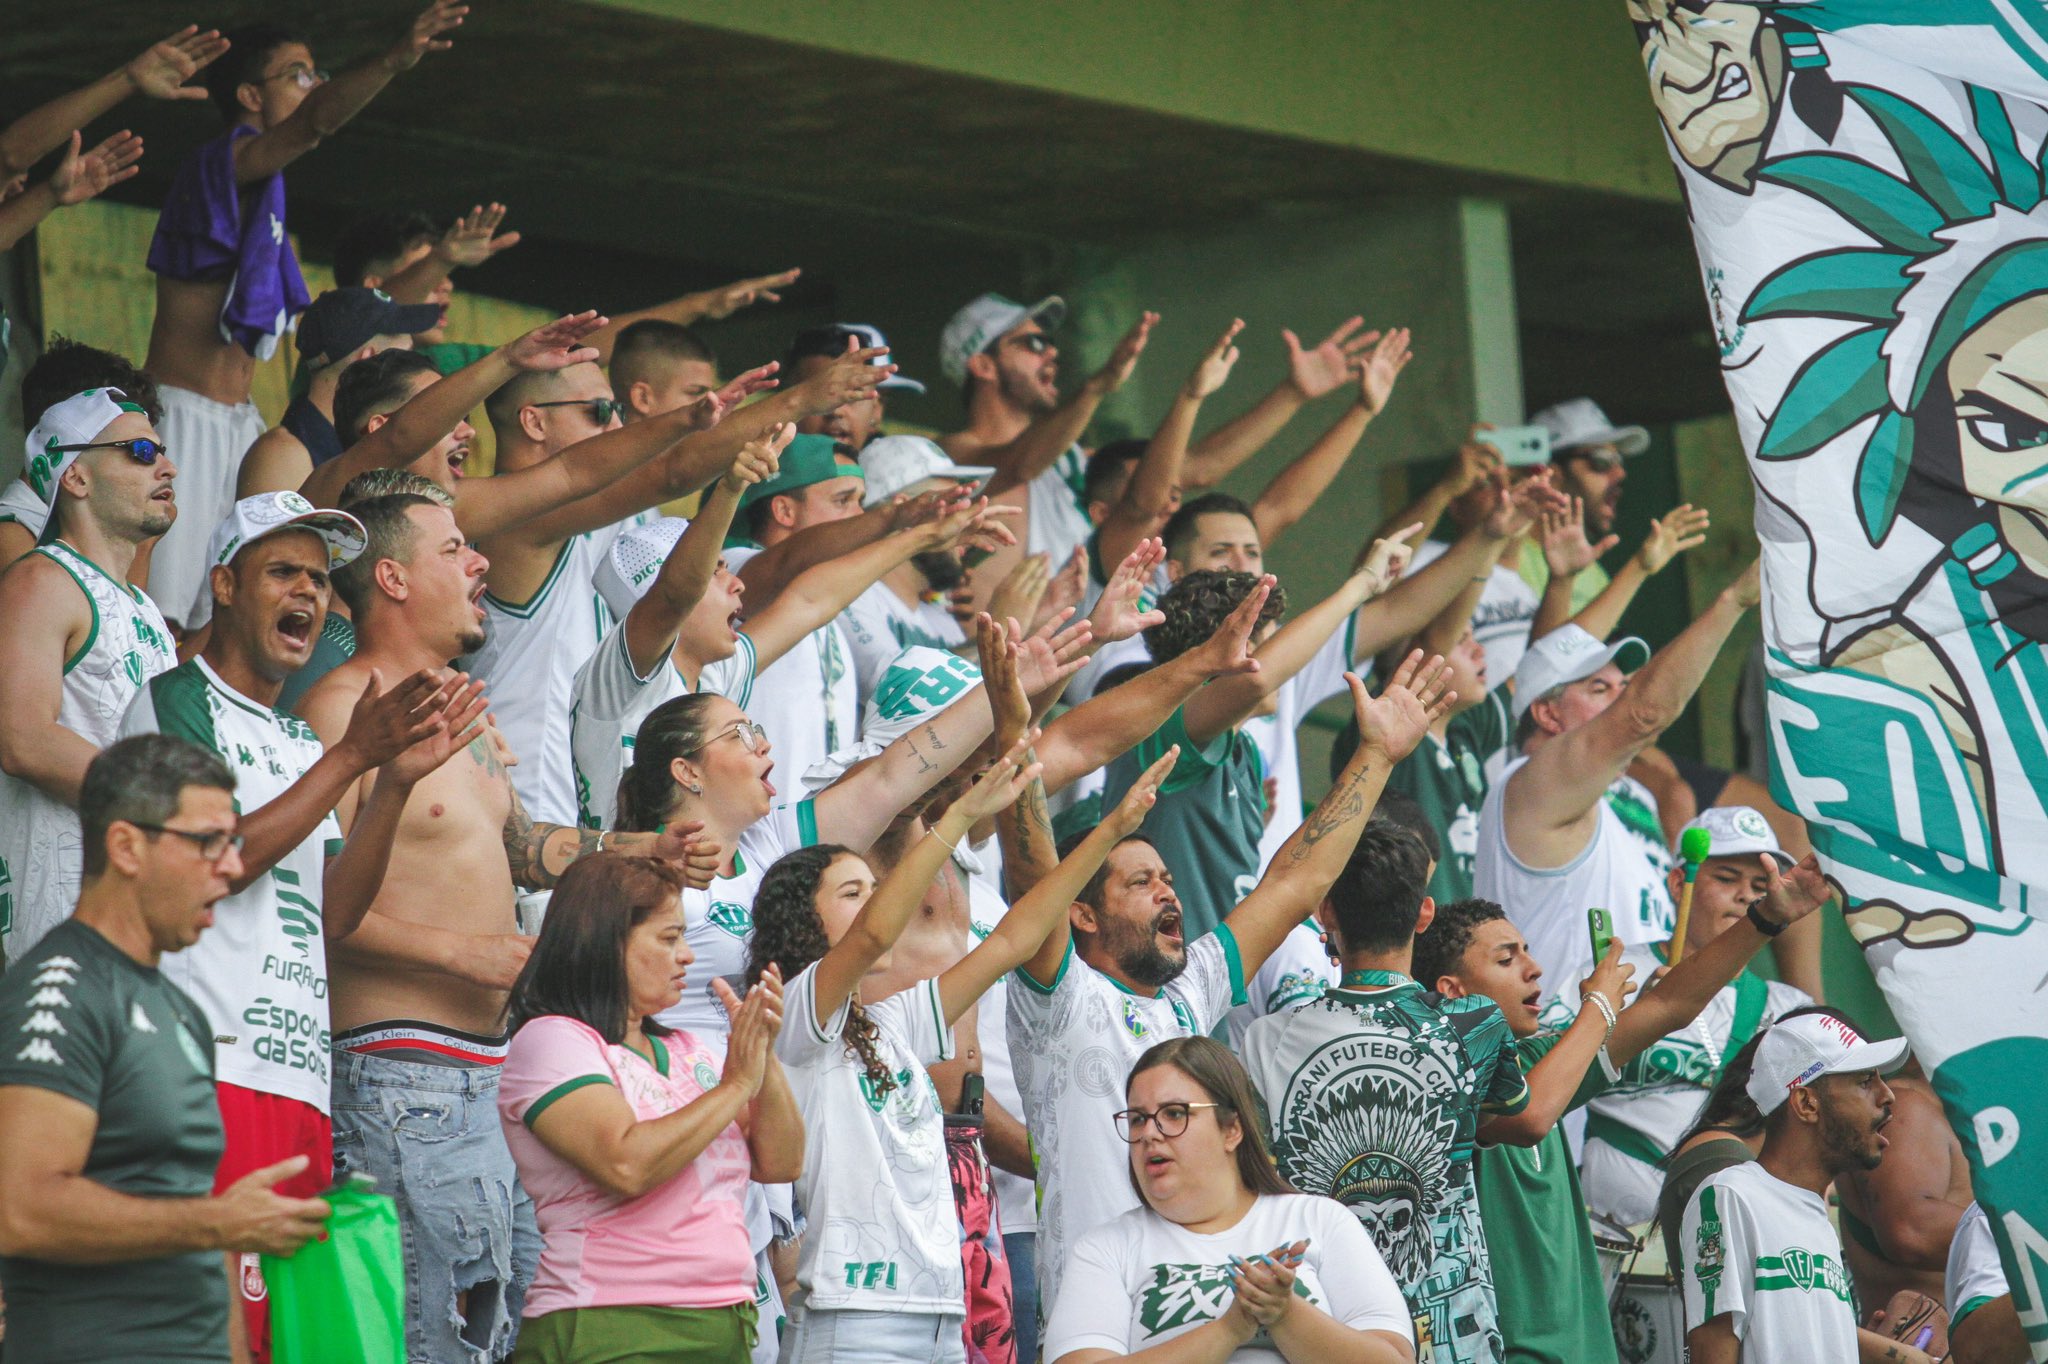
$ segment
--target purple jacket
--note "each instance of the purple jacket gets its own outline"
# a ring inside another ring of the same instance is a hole
[[[222,339],[239,345],[257,359],[269,359],[293,317],[311,302],[285,228],[285,183],[281,172],[245,187],[235,181],[233,148],[239,138],[256,135],[256,129],[237,124],[222,136],[201,146],[177,171],[158,221],[147,260],[149,270],[171,279],[206,282],[228,280],[229,289],[217,321]]]

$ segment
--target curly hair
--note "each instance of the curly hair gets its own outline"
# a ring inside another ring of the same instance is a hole
[[[1257,583],[1260,575],[1224,570],[1198,570],[1184,574],[1156,604],[1166,620],[1144,631],[1145,642],[1155,663],[1167,662],[1213,638]],[[1276,581],[1262,609],[1253,631],[1284,616],[1287,603],[1283,587]]]
[[[55,334],[43,352],[28,369],[22,381],[23,426],[31,431],[50,407],[96,386],[119,389],[128,399],[142,407],[153,425],[161,426],[164,419],[160,396],[153,378],[119,354]]]
[[[1485,924],[1507,918],[1501,906],[1491,900],[1468,898],[1439,905],[1429,927],[1415,937],[1411,975],[1427,989],[1434,989],[1436,981],[1444,975],[1457,975],[1464,955],[1478,929]]]
[[[746,975],[749,984],[759,980],[769,964],[779,967],[785,982],[825,956],[831,945],[814,898],[827,868],[839,855],[859,855],[838,844],[819,844],[790,853],[773,864],[764,875],[753,904],[753,933]],[[860,1063],[878,1098],[897,1088],[896,1080],[877,1050],[878,1029],[857,998],[850,999],[841,1035],[850,1056]]]

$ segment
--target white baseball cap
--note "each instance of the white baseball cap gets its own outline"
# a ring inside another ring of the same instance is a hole
[[[1904,1037],[1882,1042],[1867,1041],[1849,1024],[1829,1014],[1807,1014],[1775,1023],[1763,1035],[1756,1052],[1745,1092],[1763,1114],[1769,1114],[1782,1105],[1793,1088],[1809,1085],[1822,1076],[1876,1071],[1890,1074],[1907,1060],[1909,1044]]]
[[[263,538],[289,530],[306,530],[317,534],[326,545],[329,571],[354,561],[367,547],[367,533],[361,522],[349,513],[332,509],[320,509],[294,490],[256,494],[236,501],[209,539],[208,558],[209,566],[226,565],[245,547]]]
[[[964,384],[969,359],[987,350],[995,341],[1026,320],[1037,321],[1047,332],[1058,328],[1066,314],[1066,305],[1060,296],[1047,296],[1029,307],[994,292],[981,295],[959,309],[942,330],[939,359],[942,372],[957,385]]]
[[[1776,861],[1781,871],[1794,866],[1794,859],[1782,849],[1773,829],[1765,817],[1754,808],[1743,806],[1716,806],[1705,810],[1684,826],[1679,841],[1682,846],[1685,832],[1697,828],[1706,830],[1710,836],[1708,858],[1768,856]]]
[[[1638,455],[1649,447],[1648,431],[1640,425],[1614,426],[1600,407],[1591,398],[1575,398],[1552,405],[1531,417],[1531,423],[1544,428],[1550,433],[1553,457],[1577,447],[1610,443],[1621,456]]]
[[[1626,675],[1641,667],[1650,658],[1650,647],[1638,637],[1626,637],[1607,645],[1576,624],[1565,624],[1528,646],[1515,671],[1514,717],[1518,723],[1535,701],[1562,686],[1590,677],[1611,663],[1616,663]]]
[[[967,466],[954,463],[933,441],[921,436],[897,435],[882,437],[872,441],[860,452],[859,461],[866,484],[863,506],[873,507],[928,479],[947,478],[965,482],[982,482],[997,472],[992,466]]]
[[[880,755],[889,745],[930,716],[982,683],[982,671],[972,663],[950,651],[919,645],[900,651],[885,670],[863,708],[860,742],[836,751],[800,774],[806,798],[831,785],[857,764]]]
[[[23,476],[46,504],[55,505],[59,478],[83,451],[61,448],[92,443],[123,413],[146,414],[144,408],[130,400],[120,389],[108,387],[88,389],[49,407],[25,440],[26,461]]]
[[[690,522],[680,517],[664,517],[618,534],[593,573],[593,584],[615,620],[622,621],[641,598]]]

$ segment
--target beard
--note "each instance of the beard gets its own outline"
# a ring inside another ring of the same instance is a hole
[[[1049,412],[1057,408],[1057,398],[1048,396],[1038,385],[1035,376],[1028,378],[1005,371],[1000,377],[1000,391],[1009,404],[1035,416]]]
[[[160,536],[167,532],[175,522],[177,515],[175,504],[168,507],[160,507],[153,502],[140,519],[139,528],[142,537],[149,538]]]
[[[1883,1152],[1875,1147],[1873,1130],[1868,1119],[1841,1113],[1831,1105],[1821,1111],[1818,1135],[1825,1167],[1832,1172],[1875,1170],[1881,1163]]]
[[[1105,948],[1120,970],[1133,981],[1150,988],[1162,988],[1183,973],[1187,965],[1184,947],[1177,954],[1159,947],[1157,934],[1159,915],[1148,923],[1140,927],[1115,918],[1108,921],[1115,926],[1107,932]]]
[[[932,591],[946,592],[957,586],[964,577],[964,570],[958,556],[950,550],[927,550],[912,556],[911,561],[925,578]]]

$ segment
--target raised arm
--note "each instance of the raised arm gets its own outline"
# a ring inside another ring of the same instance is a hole
[[[1378,339],[1378,332],[1355,334],[1363,324],[1362,316],[1348,318],[1313,348],[1305,348],[1291,329],[1280,332],[1289,354],[1289,374],[1246,412],[1226,422],[1191,446],[1183,473],[1187,487],[1204,489],[1215,486],[1265,446],[1304,405],[1340,388],[1356,371],[1358,353]]]
[[[750,598],[763,605],[774,600],[794,577],[813,567],[851,553],[885,536],[934,519],[972,499],[972,489],[961,487],[928,491],[913,499],[898,498],[848,518],[808,526],[749,557],[738,571]]]
[[[591,360],[594,354],[582,341],[604,318],[588,311],[559,318],[494,351],[455,373],[431,382],[339,456],[314,469],[299,491],[316,506],[336,506],[349,481],[363,473],[380,468],[404,467],[424,456],[487,398],[518,372],[551,372]],[[489,532],[472,523],[492,524],[489,512],[494,505],[514,503],[505,486],[528,471],[487,479],[471,480],[457,489],[458,519],[472,539]],[[534,478],[527,486],[538,487],[547,480]]]
[[[1057,459],[1082,436],[1103,400],[1126,383],[1147,343],[1150,331],[1159,314],[1145,311],[1121,339],[1106,363],[1078,387],[1073,395],[1050,412],[1038,418],[1009,443],[978,448],[975,459],[997,469],[985,491],[994,496],[1025,485],[1052,466]]]
[[[99,79],[33,109],[0,131],[0,185],[23,175],[68,138],[135,93],[166,100],[205,100],[208,94],[203,87],[186,84],[199,71],[224,53],[229,45],[216,29],[202,32],[190,24]]]
[[[1123,491],[1097,530],[1100,558],[1105,563],[1122,559],[1139,541],[1156,533],[1172,510],[1174,495],[1183,481],[1183,466],[1192,432],[1204,400],[1223,386],[1240,356],[1234,341],[1245,323],[1235,318],[1178,390],[1164,420],[1155,431]]]
[[[1003,976],[1026,963],[1039,964],[1057,939],[1057,953],[1063,957],[1070,934],[1069,909],[1118,842],[1136,832],[1156,801],[1158,790],[1178,758],[1178,748],[1171,748],[1141,776],[1112,812],[1089,833],[1079,846],[1010,907],[989,936],[939,978],[943,1006],[950,1022],[969,1009]],[[997,814],[1005,806],[1017,801],[1018,791],[1006,791],[1007,799],[990,810],[990,798],[973,805],[964,799],[940,819],[941,837],[951,837],[956,816]],[[1036,783],[1037,771],[1027,768],[1020,772],[1018,787]],[[1057,958],[1046,970],[1047,977],[1057,970]]]
[[[508,210],[500,203],[474,205],[468,214],[457,217],[423,257],[384,279],[378,287],[401,303],[425,303],[456,268],[480,265],[521,241],[520,232],[496,233]]]
[[[1686,504],[1651,522],[1651,530],[1636,553],[1614,574],[1608,585],[1571,620],[1596,638],[1605,639],[1618,627],[1620,619],[1645,581],[1664,569],[1678,553],[1703,545],[1709,524],[1709,511]],[[1548,631],[1532,630],[1532,641]],[[1569,584],[1564,595],[1568,610]]]
[[[601,352],[602,362],[608,366],[617,337],[627,327],[641,320],[663,320],[686,326],[702,320],[719,320],[758,302],[781,302],[781,295],[777,291],[795,283],[802,269],[794,268],[773,274],[743,279],[721,287],[684,295],[655,306],[618,315],[608,327],[593,337],[592,342]]]
[[[124,130],[112,135],[88,151],[81,152],[82,135],[73,131],[67,152],[49,178],[0,203],[0,251],[14,246],[58,208],[79,204],[138,174],[143,147],[142,138]]]
[[[720,563],[722,547],[744,489],[775,476],[781,454],[795,433],[784,426],[766,440],[747,443],[724,475],[715,483],[662,564],[647,592],[631,607],[623,624],[629,657],[636,675],[649,676],[671,651],[684,622],[709,587]]]
[[[1376,538],[1391,535],[1396,528],[1420,521],[1424,528],[1415,541],[1417,545],[1433,531],[1451,503],[1502,468],[1499,452],[1493,447],[1477,439],[1478,431],[1490,429],[1487,423],[1473,425],[1465,442],[1460,446],[1443,476],[1412,501],[1388,517],[1374,533]]]
[[[1506,805],[1506,834],[1516,855],[1538,866],[1557,865],[1575,854],[1582,842],[1578,827],[1633,758],[1673,723],[1696,691],[1735,624],[1759,597],[1758,566],[1754,561],[1737,581],[1722,591],[1708,610],[1630,678],[1622,695],[1592,720],[1541,745],[1511,777]]]
[[[1348,860],[1394,765],[1413,751],[1436,718],[1447,711],[1457,693],[1445,690],[1446,671],[1441,657],[1425,660],[1418,650],[1404,659],[1381,695],[1372,698],[1356,674],[1346,674],[1360,733],[1360,744],[1325,798],[1275,855],[1257,886],[1225,919],[1237,941],[1245,977],[1254,975],[1292,929],[1305,920],[1326,894]]]
[[[1520,1112],[1488,1119],[1476,1133],[1481,1144],[1531,1146],[1540,1141],[1566,1112],[1609,1034],[1607,1016],[1623,1009],[1635,967],[1622,960],[1623,943],[1617,938],[1581,986],[1581,1009],[1563,1036],[1526,1076],[1529,1100]],[[1606,1013],[1593,1000],[1594,995],[1607,1004]]]
[[[270,129],[239,141],[233,148],[237,181],[245,184],[264,179],[279,172],[352,120],[395,76],[415,66],[426,53],[449,49],[453,41],[442,36],[461,24],[470,8],[459,0],[434,0],[390,47],[376,57],[350,69],[315,87],[289,117]]]
[[[1383,336],[1366,355],[1358,381],[1358,396],[1312,445],[1283,469],[1260,494],[1252,506],[1252,518],[1259,531],[1262,544],[1268,551],[1327,491],[1356,448],[1369,424],[1382,412],[1400,374],[1412,357],[1407,328],[1395,328]]]

